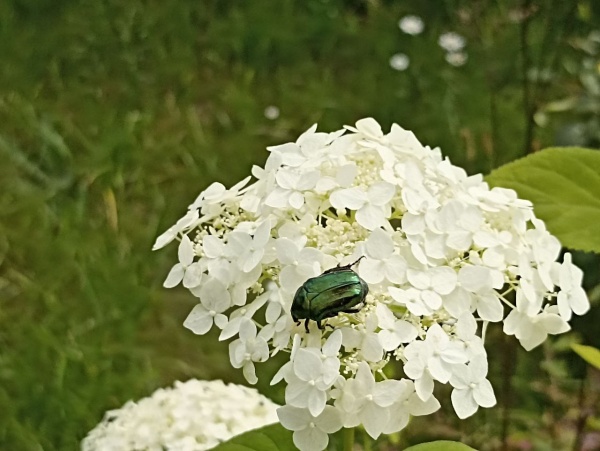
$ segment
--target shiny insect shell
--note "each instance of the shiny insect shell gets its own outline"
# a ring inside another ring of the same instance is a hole
[[[316,277],[308,279],[296,292],[292,303],[291,312],[293,320],[297,322],[301,319],[305,319],[305,329],[309,333],[308,324],[309,320],[316,321],[319,328],[324,329],[321,323],[324,319],[336,316],[339,312],[348,313],[355,313],[361,310],[369,290],[368,286],[351,267],[357,263],[360,259],[349,265],[335,267]]]

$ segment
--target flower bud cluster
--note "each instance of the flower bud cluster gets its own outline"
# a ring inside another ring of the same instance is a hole
[[[402,430],[411,415],[428,415],[441,406],[433,393],[435,383],[452,385],[451,403],[460,419],[472,415],[480,407],[491,407],[497,402],[487,377],[488,363],[483,341],[488,323],[502,323],[505,334],[514,335],[526,350],[536,347],[550,334],[566,333],[572,313],[582,315],[590,306],[581,285],[582,273],[567,254],[559,263],[560,243],[534,215],[530,202],[519,199],[513,190],[489,187],[481,175],[468,176],[464,170],[451,164],[439,151],[422,145],[413,134],[394,124],[387,135],[375,120],[368,118],[334,133],[317,132],[315,125],[294,142],[272,147],[264,168],[253,167],[254,183],[247,178],[230,189],[215,183],[202,192],[183,217],[155,241],[155,250],[179,239],[179,260],[164,282],[167,288],[181,283],[200,299],[183,325],[200,335],[215,327],[221,329],[220,340],[232,339],[229,347],[231,364],[242,369],[249,383],[256,383],[255,365],[282,351],[291,355],[273,381],[286,381],[286,405],[279,410],[280,422],[294,432],[299,449],[325,449],[329,433],[343,427],[362,425],[372,437]],[[370,289],[356,313],[341,313],[327,319],[324,330],[308,317],[309,332],[292,318],[291,310],[297,290],[309,280],[334,267],[359,261],[353,268]],[[394,361],[403,374],[388,379],[382,370]]]
[[[276,404],[260,394],[254,389],[234,384],[226,384],[221,381],[190,380],[186,382],[176,382],[174,388],[159,389],[150,396],[137,402],[129,401],[119,409],[108,411],[101,422],[82,441],[81,451],[143,450],[148,451],[199,451],[211,449],[221,442],[247,431],[277,422]]]

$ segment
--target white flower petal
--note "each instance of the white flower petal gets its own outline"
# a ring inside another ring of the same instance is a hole
[[[539,322],[548,333],[553,335],[558,334],[564,333],[570,330],[569,324],[562,318],[555,314],[545,313],[540,315]]]
[[[301,209],[304,204],[305,200],[303,194],[298,191],[292,191],[290,195],[288,201],[290,206],[295,209],[297,210]]]
[[[185,266],[189,266],[193,261],[195,255],[193,246],[191,241],[187,235],[183,235],[180,244],[178,248],[178,257],[181,264]]]
[[[431,286],[433,290],[442,295],[446,295],[453,291],[456,286],[457,280],[457,275],[455,271],[451,268],[446,266],[434,268],[430,271]]]
[[[480,406],[488,408],[493,406],[496,404],[496,400],[491,383],[487,379],[483,379],[473,390],[473,398]]]
[[[392,255],[394,247],[393,241],[390,235],[382,229],[376,229],[371,232],[369,237],[366,241],[366,248],[369,256],[375,259],[380,260],[386,259]]]
[[[200,263],[196,262],[191,264],[185,271],[185,274],[183,278],[183,286],[187,288],[191,288],[198,287],[202,282],[202,278],[204,273],[204,269]]]
[[[356,213],[355,218],[358,223],[362,226],[368,230],[373,230],[384,225],[386,221],[385,212],[381,207],[373,205],[366,204],[359,209]]]
[[[464,419],[474,414],[478,409],[478,405],[473,398],[471,390],[469,389],[462,390],[458,389],[453,389],[451,396],[452,404],[457,415],[460,419]]]
[[[341,330],[337,329],[329,336],[326,342],[322,349],[324,356],[337,356],[341,346],[342,342],[342,334]]]
[[[316,416],[320,415],[323,411],[325,407],[327,399],[326,393],[323,391],[315,390],[311,390],[308,399],[307,406],[311,415]]]
[[[217,258],[223,255],[225,250],[225,246],[223,242],[217,237],[212,235],[207,235],[203,237],[202,243],[202,247],[205,255],[210,258]]]
[[[312,352],[306,348],[302,348],[297,351],[294,361],[294,372],[301,380],[310,381],[319,377],[322,369],[322,361],[316,352]]]
[[[185,269],[181,263],[178,263],[172,267],[167,277],[163,283],[163,287],[168,288],[172,288],[178,285],[182,281],[185,274]]]
[[[366,195],[360,188],[348,188],[335,191],[331,194],[330,198],[330,202],[333,207],[337,209],[341,209],[346,208],[353,210],[358,210],[364,205],[367,200]]]
[[[277,409],[277,414],[280,422],[282,426],[289,430],[294,431],[298,431],[304,429],[312,419],[310,415],[306,409],[301,408],[297,408],[289,406],[284,406]]]
[[[385,351],[392,351],[398,348],[401,342],[402,342],[399,336],[395,333],[391,331],[387,330],[383,330],[378,333],[381,345]]]
[[[253,385],[257,383],[258,379],[255,372],[255,367],[253,363],[254,362],[248,361],[250,362],[247,362],[243,365],[242,370],[244,376],[248,382],[249,383]]]
[[[383,356],[383,349],[378,337],[376,334],[368,334],[363,341],[362,354],[364,358],[368,361],[372,362],[376,362],[380,360]]]
[[[381,127],[375,119],[371,118],[365,118],[357,121],[355,125],[357,130],[368,137],[374,137],[376,138],[383,137],[383,132]]]
[[[300,451],[318,451],[326,449],[329,439],[327,434],[316,427],[311,427],[309,426],[304,429],[294,432],[293,437],[293,442]]]
[[[429,373],[430,372],[425,372],[421,378],[415,380],[415,389],[418,396],[421,400],[428,400],[432,396],[434,387],[434,383],[433,379]]]
[[[318,428],[327,433],[330,434],[338,431],[342,426],[341,416],[339,411],[335,408],[331,406],[326,406],[322,413],[315,419],[315,423],[317,424]]]
[[[391,282],[396,284],[400,284],[406,281],[406,276],[407,264],[403,257],[395,255],[386,260],[384,267],[385,267],[385,275],[387,279]]]
[[[383,206],[389,203],[392,199],[394,195],[396,188],[395,186],[387,182],[380,182],[373,185],[368,189],[367,196],[370,202],[371,203],[376,206]]]
[[[497,322],[502,320],[504,312],[503,306],[500,300],[496,296],[493,291],[492,293],[484,295],[479,296],[475,294],[477,305],[477,311],[482,320],[493,322]]]
[[[362,260],[359,264],[359,274],[367,283],[372,284],[377,284],[383,281],[385,274],[383,269],[384,267],[383,263],[379,260],[376,260],[367,258]]]
[[[360,418],[365,430],[373,439],[377,439],[381,434],[389,421],[389,409],[380,407],[370,402],[363,408],[360,414]]]
[[[425,401],[421,400],[416,393],[410,397],[409,402],[409,413],[414,416],[419,416],[428,415],[432,413],[437,411],[441,406],[438,400],[432,395]]]
[[[194,333],[200,335],[202,335],[208,332],[212,326],[213,322],[213,318],[205,308],[202,304],[197,304],[192,310],[182,325]]]

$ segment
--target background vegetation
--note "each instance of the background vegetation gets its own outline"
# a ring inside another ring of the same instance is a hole
[[[226,344],[215,346],[217,336],[195,337],[180,324],[196,301],[178,290],[164,290],[161,285],[174,259],[175,247],[153,254],[150,249],[155,237],[178,218],[197,193],[215,180],[231,186],[267,157],[265,146],[290,141],[316,121],[326,131],[371,115],[387,127],[394,121],[415,132],[423,143],[438,147],[470,172],[486,171],[550,144],[600,146],[600,4],[593,0],[402,1],[366,0],[193,1],[119,0],[7,0],[0,3],[0,381],[0,450],[72,450],[106,411],[180,378],[217,378],[242,383],[242,374],[229,368]],[[405,442],[417,442],[425,437],[459,439],[482,449],[598,449],[600,381],[595,373],[568,350],[574,339],[597,346],[599,262],[591,255],[576,255],[585,269],[594,311],[574,323],[575,332],[529,354],[492,334],[488,350],[500,405],[466,422],[456,422],[450,412],[440,412],[425,430],[416,422]],[[441,32],[456,31],[466,38],[467,63],[457,68],[447,63],[437,41]],[[418,14],[425,23],[425,32],[414,37],[401,32],[396,23],[406,14]],[[406,53],[411,63],[405,71],[393,70],[388,61],[396,53]],[[262,392],[276,368],[263,368]]]

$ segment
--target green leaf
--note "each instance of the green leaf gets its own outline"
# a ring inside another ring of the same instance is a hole
[[[425,443],[409,447],[403,451],[476,451],[475,449],[468,446],[459,442],[449,441],[441,440],[443,441],[438,441]]]
[[[213,451],[296,451],[297,449],[293,443],[292,438],[292,432],[284,428],[279,424],[275,424],[258,429],[253,430],[237,436],[226,442],[220,444],[211,450]]]
[[[594,347],[577,344],[572,344],[571,346],[574,351],[588,363],[598,369],[600,369],[600,350]]]
[[[532,201],[536,215],[546,223],[549,231],[559,238],[564,246],[573,249],[600,253],[600,234],[596,232],[600,223],[600,151],[574,147],[548,148],[500,167],[493,171],[485,179],[493,187],[499,186],[514,189],[521,198]]]

